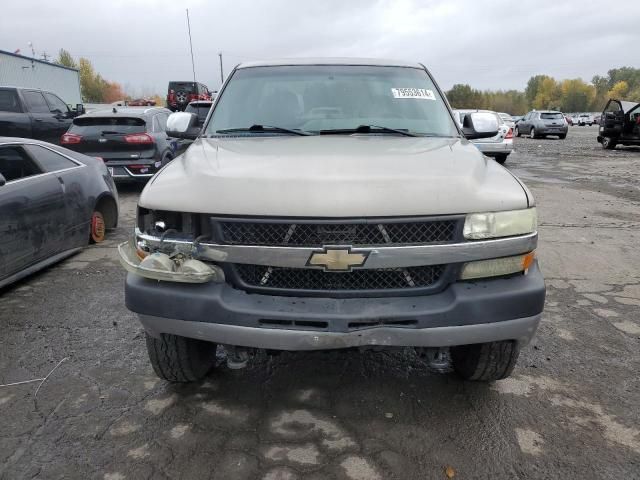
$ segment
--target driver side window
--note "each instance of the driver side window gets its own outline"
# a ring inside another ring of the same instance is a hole
[[[68,107],[60,98],[53,94],[45,92],[44,95],[47,101],[49,108],[52,113],[68,113]]]

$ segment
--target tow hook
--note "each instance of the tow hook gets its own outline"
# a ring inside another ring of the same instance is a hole
[[[248,365],[249,355],[247,349],[240,347],[228,345],[225,345],[226,357],[227,363],[227,367],[232,370],[239,370],[244,368]]]

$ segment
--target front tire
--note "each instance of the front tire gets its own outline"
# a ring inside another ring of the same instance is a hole
[[[603,149],[608,150],[612,150],[616,148],[617,143],[612,139],[608,137],[603,137],[601,143]]]
[[[559,139],[563,140],[564,139],[566,138],[566,134],[561,134],[563,135],[559,135]]]
[[[146,345],[150,361],[157,376],[170,382],[186,383],[202,380],[213,367],[215,362],[216,345],[205,341],[168,334],[161,334],[159,338],[154,338],[146,332]]]
[[[495,342],[450,347],[451,357],[454,370],[458,375],[467,380],[476,381],[490,382],[506,378],[511,374],[517,362],[519,354],[519,347],[517,342],[513,341],[499,341]]]
[[[530,131],[530,137],[531,139],[535,139],[536,137],[536,132],[534,127],[532,127]]]
[[[501,155],[497,155],[494,157],[495,161],[502,165],[503,164],[506,162],[508,155],[504,154],[499,154]]]
[[[521,135],[521,134],[518,127],[516,125],[514,132],[516,137],[520,137]]]

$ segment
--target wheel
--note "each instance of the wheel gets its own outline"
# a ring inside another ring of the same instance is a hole
[[[453,367],[457,374],[467,380],[490,382],[506,378],[511,374],[516,364],[519,354],[519,347],[516,341],[499,341],[495,342],[459,346],[451,347],[451,356]]]
[[[506,162],[508,155],[506,154],[499,154],[501,155],[497,155],[494,157],[495,161],[499,163],[499,164],[503,164]]]
[[[106,230],[105,223],[103,215],[100,211],[94,211],[91,218],[90,223],[90,243],[101,243],[105,238]]]
[[[516,137],[520,137],[521,135],[521,134],[517,126],[515,126],[514,132]]]
[[[530,137],[531,139],[535,139],[536,138],[536,134],[535,129],[533,126],[530,131]]]
[[[602,137],[601,146],[602,144],[603,149],[610,150],[612,150],[616,148],[617,143],[612,139],[608,137]]]
[[[559,139],[564,139],[566,138],[566,134],[561,134],[560,136],[559,134]]]
[[[159,339],[146,334],[146,345],[150,361],[157,376],[170,382],[194,382],[203,379],[215,364],[216,345],[205,341],[168,334],[161,334]]]

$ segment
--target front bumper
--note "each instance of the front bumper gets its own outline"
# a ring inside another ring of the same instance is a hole
[[[483,154],[489,156],[504,155],[508,155],[514,150],[513,141],[511,140],[506,140],[501,142],[472,142]]]
[[[545,295],[544,281],[536,263],[526,275],[480,281],[454,283],[441,293],[426,296],[370,298],[303,298],[250,294],[222,283],[182,284],[149,280],[132,274],[127,275],[125,290],[126,307],[139,314],[144,328],[153,336],[166,333],[231,345],[282,350],[308,350],[341,348],[370,345],[395,346],[440,347],[503,340],[515,340],[526,345],[534,335],[542,313]]]

